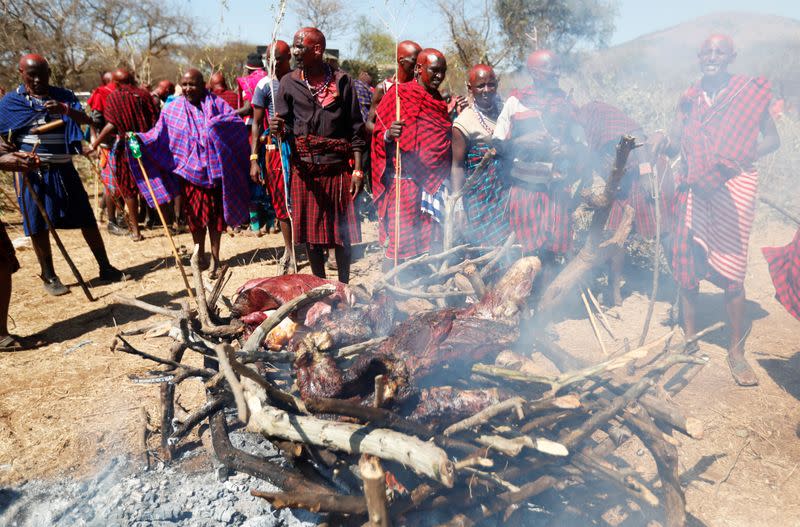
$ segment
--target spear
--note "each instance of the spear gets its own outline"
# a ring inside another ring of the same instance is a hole
[[[128,145],[133,156],[137,160],[148,190],[167,237],[170,243],[172,252],[184,282],[185,287],[188,293],[190,298],[194,299],[195,295],[190,286],[185,269],[178,254],[176,246],[152,186],[148,175],[141,158],[142,158],[141,146],[137,137],[134,132],[128,132]]]

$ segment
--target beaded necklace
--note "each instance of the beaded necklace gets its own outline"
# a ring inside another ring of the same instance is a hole
[[[328,64],[324,64],[325,73],[325,77],[322,84],[318,85],[315,89],[312,85],[308,80],[308,76],[305,71],[305,68],[303,71],[303,79],[306,85],[310,91],[314,98],[319,98],[319,95],[325,92],[333,78],[332,70]]]
[[[478,117],[479,123],[486,133],[490,136],[494,133],[494,126],[488,123],[488,119],[473,101],[472,108]]]

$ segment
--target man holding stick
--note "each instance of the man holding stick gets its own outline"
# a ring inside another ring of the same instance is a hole
[[[72,161],[72,156],[82,152],[80,124],[90,124],[91,120],[83,111],[73,92],[49,85],[50,68],[48,63],[41,55],[29,54],[20,60],[18,69],[23,83],[0,100],[0,137],[21,152],[33,152],[35,148],[41,162],[36,172],[18,173],[15,183],[25,234],[31,236],[33,248],[40,266],[45,291],[54,296],[66,294],[68,290],[59,279],[54,270],[49,234],[46,221],[39,211],[33,193],[42,201],[50,221],[57,228],[80,228],[84,237],[100,268],[99,278],[103,281],[118,281],[126,278],[125,274],[111,265],[86,192]]]
[[[250,178],[257,185],[266,184],[284,242],[284,254],[279,264],[281,273],[287,273],[295,260],[293,237],[286,192],[285,170],[289,168],[283,166],[283,153],[278,148],[278,142],[267,136],[267,145],[261,144],[267,120],[275,115],[275,104],[274,97],[278,92],[279,81],[290,71],[291,52],[288,44],[282,40],[276,40],[272,50],[272,44],[267,48],[268,66],[267,75],[259,81],[252,96],[253,118],[250,140]],[[273,52],[275,59],[274,72],[270,71],[269,62]]]
[[[443,210],[443,184],[449,175],[451,166],[451,135],[452,127],[447,110],[447,104],[442,98],[438,89],[445,77],[447,69],[446,59],[440,51],[428,47],[419,53],[415,73],[415,81],[393,85],[381,101],[376,112],[376,123],[372,140],[373,171],[372,186],[381,225],[381,241],[389,240],[383,268],[387,271],[395,260],[404,260],[429,251],[434,243],[441,239],[441,230],[437,214]],[[402,169],[398,180],[395,166],[399,161]],[[398,144],[401,160],[395,159]],[[398,103],[400,119],[396,119]]]
[[[669,155],[681,154],[682,164],[676,176],[677,187],[674,204],[675,228],[672,263],[674,276],[681,290],[681,304],[685,335],[688,340],[696,334],[696,311],[700,280],[707,279],[724,290],[726,310],[730,320],[730,343],[728,351],[728,363],[735,381],[741,386],[753,386],[759,382],[744,356],[746,298],[744,288],[749,238],[755,212],[758,174],[753,162],[780,147],[780,139],[769,109],[772,96],[768,80],[729,74],[727,70],[736,56],[732,39],[725,35],[713,35],[703,43],[698,55],[702,78],[685,92],[679,102],[676,121],[671,132],[667,151]]]
[[[420,45],[410,40],[406,40],[398,43],[396,53],[397,67],[395,75],[380,82],[373,92],[372,100],[368,115],[366,122],[366,130],[370,137],[374,130],[375,125],[377,108],[384,96],[395,83],[404,83],[415,80],[415,69],[418,55],[422,49]]]
[[[291,190],[295,243],[306,243],[313,275],[324,278],[326,253],[328,248],[334,247],[339,281],[345,283],[349,282],[352,244],[361,241],[360,223],[354,209],[354,201],[363,184],[362,154],[366,147],[363,135],[363,123],[356,94],[349,76],[340,70],[335,71],[323,60],[326,38],[318,29],[309,27],[298,30],[293,39],[292,52],[298,67],[281,79],[279,92],[275,100],[276,116],[270,120],[270,132],[282,138],[287,130],[293,136]]]
[[[168,202],[180,193],[188,226],[195,244],[199,247],[202,266],[207,268],[209,263],[204,253],[207,230],[211,246],[211,273],[214,277],[219,267],[221,236],[227,225],[240,225],[246,222],[249,197],[247,159],[247,134],[241,120],[226,102],[206,90],[203,74],[191,67],[181,78],[182,95],[164,107],[154,128],[145,134],[137,134],[141,144],[143,170],[138,163],[130,165],[139,189],[151,206]],[[149,189],[145,178],[149,178],[153,191]]]
[[[106,195],[106,204],[109,219],[114,218],[116,209],[115,194],[121,195],[126,206],[131,239],[140,242],[143,238],[139,230],[138,219],[139,203],[139,191],[129,165],[126,144],[126,136],[128,132],[146,132],[154,126],[158,118],[159,110],[149,92],[137,86],[133,75],[128,70],[121,68],[114,71],[114,80],[118,88],[105,99],[104,116],[106,124],[91,144],[93,150],[103,143],[109,136],[116,135],[103,175],[103,181],[108,191]]]

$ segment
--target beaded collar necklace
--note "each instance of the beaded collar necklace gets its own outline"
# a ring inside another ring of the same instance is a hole
[[[494,126],[488,123],[488,119],[484,114],[478,107],[473,100],[472,108],[475,112],[478,118],[479,122],[481,126],[488,135],[492,135],[494,131]]]
[[[333,78],[332,68],[328,64],[323,64],[325,72],[325,76],[323,82],[315,88],[308,80],[308,76],[306,73],[305,69],[303,69],[303,79],[306,85],[314,98],[318,98],[320,94],[324,93],[327,89]]]

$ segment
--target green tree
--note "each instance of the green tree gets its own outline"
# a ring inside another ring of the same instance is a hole
[[[614,20],[618,11],[616,0],[495,0],[495,13],[505,34],[506,40],[506,47],[519,62],[523,61],[528,52],[534,49],[547,48],[554,49],[560,52],[569,52],[577,45],[582,43],[594,46],[604,46],[614,31]]]
[[[395,40],[388,32],[379,26],[369,21],[365,16],[360,16],[355,26],[358,27],[358,49],[357,53],[360,60],[383,67],[394,64],[396,51],[395,49],[396,45]]]

